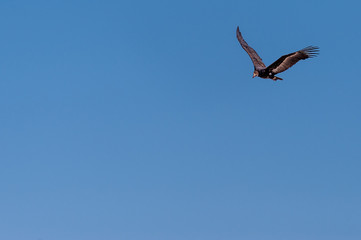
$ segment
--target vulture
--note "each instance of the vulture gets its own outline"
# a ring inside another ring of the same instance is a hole
[[[238,40],[242,47],[248,54],[252,61],[254,66],[253,78],[257,76],[263,78],[267,79],[271,79],[275,81],[280,80],[284,80],[276,76],[275,75],[284,71],[291,67],[295,64],[300,60],[305,60],[305,59],[314,57],[319,53],[319,48],[315,46],[309,46],[305,48],[295,52],[282,56],[277,60],[273,63],[267,67],[265,65],[262,60],[253,48],[249,46],[243,38],[240,31],[238,26],[236,33]]]

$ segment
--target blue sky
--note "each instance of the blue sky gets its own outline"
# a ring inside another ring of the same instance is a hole
[[[0,57],[0,104],[1,114],[0,137],[0,238],[9,240],[32,239],[36,240],[123,239],[132,240],[229,239],[266,240],[361,239],[361,163],[360,62],[359,58],[361,34],[358,25],[361,21],[359,1],[189,1],[20,1],[4,1],[0,3],[1,52]],[[237,41],[235,32],[238,25],[249,45],[256,49],[267,65],[282,55],[310,45],[318,45],[321,50],[319,57],[301,62],[279,76],[285,80],[276,82],[252,77],[252,63]]]

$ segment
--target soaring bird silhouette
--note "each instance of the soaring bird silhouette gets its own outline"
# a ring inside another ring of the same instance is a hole
[[[319,53],[319,48],[315,46],[309,46],[303,49],[283,56],[267,67],[265,65],[262,60],[253,48],[249,46],[243,38],[240,31],[238,26],[237,29],[237,38],[241,45],[243,49],[247,52],[251,59],[253,63],[254,67],[253,78],[257,76],[262,78],[275,80],[284,80],[276,76],[275,75],[284,71],[296,64],[299,60],[303,60],[309,58],[315,57]]]

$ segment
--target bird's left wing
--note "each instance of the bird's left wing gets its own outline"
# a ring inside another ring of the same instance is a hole
[[[318,54],[319,48],[314,46],[310,46],[296,52],[285,55],[281,57],[276,61],[266,68],[274,74],[276,74],[284,71],[291,67],[295,64],[300,60],[302,60],[316,56]]]
[[[237,38],[241,45],[243,49],[247,52],[251,59],[255,68],[255,69],[259,69],[266,68],[266,67],[262,60],[257,53],[253,48],[249,46],[243,38],[239,30],[239,27],[237,27]]]

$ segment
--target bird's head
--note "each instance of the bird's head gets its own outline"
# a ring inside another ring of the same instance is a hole
[[[254,70],[253,75],[252,79],[253,78],[259,76],[259,72],[256,70]]]

